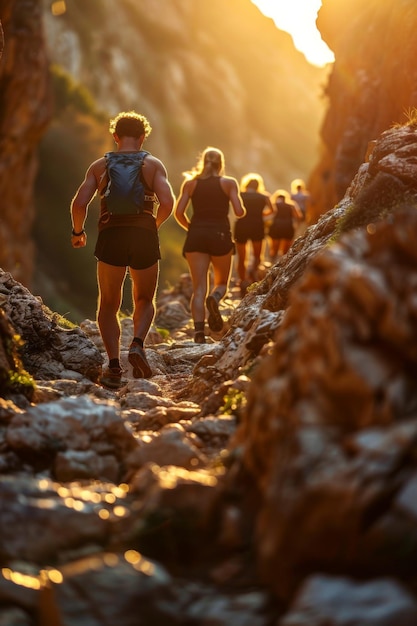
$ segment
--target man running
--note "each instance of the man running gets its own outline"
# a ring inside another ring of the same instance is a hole
[[[120,113],[110,121],[110,131],[118,148],[95,161],[88,168],[84,179],[71,203],[72,234],[71,241],[73,248],[86,247],[87,237],[84,228],[90,202],[98,191],[101,197],[98,236],[94,253],[97,260],[98,300],[97,321],[108,359],[108,366],[102,374],[100,381],[103,386],[116,389],[123,385],[120,359],[120,337],[121,331],[118,315],[122,300],[123,286],[128,270],[132,280],[134,338],[129,350],[128,360],[133,367],[134,378],[147,378],[153,375],[144,351],[144,342],[155,315],[154,298],[158,281],[160,252],[158,228],[171,215],[175,200],[165,167],[161,161],[142,149],[142,145],[151,132],[151,127],[146,117],[132,111]],[[126,172],[134,172],[135,162],[137,169],[136,176],[126,176]],[[115,172],[114,181],[112,177],[110,163]],[[122,201],[122,193],[129,201]],[[132,208],[125,208],[130,202]]]

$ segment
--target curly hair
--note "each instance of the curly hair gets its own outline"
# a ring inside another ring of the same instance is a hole
[[[119,138],[126,137],[131,137],[138,138],[143,135],[147,138],[151,132],[152,128],[146,117],[133,111],[129,111],[127,112],[120,112],[117,116],[110,120],[109,130],[111,134],[117,134]]]

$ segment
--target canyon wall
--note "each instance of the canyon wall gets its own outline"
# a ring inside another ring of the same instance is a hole
[[[335,54],[335,60],[326,89],[328,107],[321,130],[321,143],[319,159],[310,176],[309,186],[316,203],[312,221],[316,220],[319,214],[332,208],[340,201],[375,139],[385,130],[396,124],[405,122],[417,105],[417,70],[415,62],[417,51],[417,6],[413,0],[370,0],[364,3],[359,0],[324,0],[318,15],[317,24],[323,39]]]
[[[0,237],[0,266],[11,272],[17,280],[27,282],[32,274],[34,255],[34,244],[31,232],[34,218],[33,187],[37,169],[37,149],[40,138],[51,115],[48,85],[48,63],[42,29],[43,16],[40,0],[3,0],[0,4],[0,17],[4,32],[4,50],[0,63]]]

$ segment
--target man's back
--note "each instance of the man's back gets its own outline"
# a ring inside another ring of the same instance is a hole
[[[102,195],[104,204],[109,214],[136,214],[141,213],[145,210],[153,211],[154,196],[150,189],[146,191],[142,175],[142,168],[144,160],[149,153],[146,151],[142,150],[135,152],[107,152],[105,156],[106,160],[106,167],[107,185]]]

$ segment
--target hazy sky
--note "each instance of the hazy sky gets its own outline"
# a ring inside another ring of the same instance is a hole
[[[334,61],[334,56],[322,39],[319,32],[316,27],[315,22],[319,8],[321,7],[321,0],[252,0],[264,14],[273,19],[279,29],[289,32],[293,38],[296,48],[304,53],[309,62],[321,66]]]

